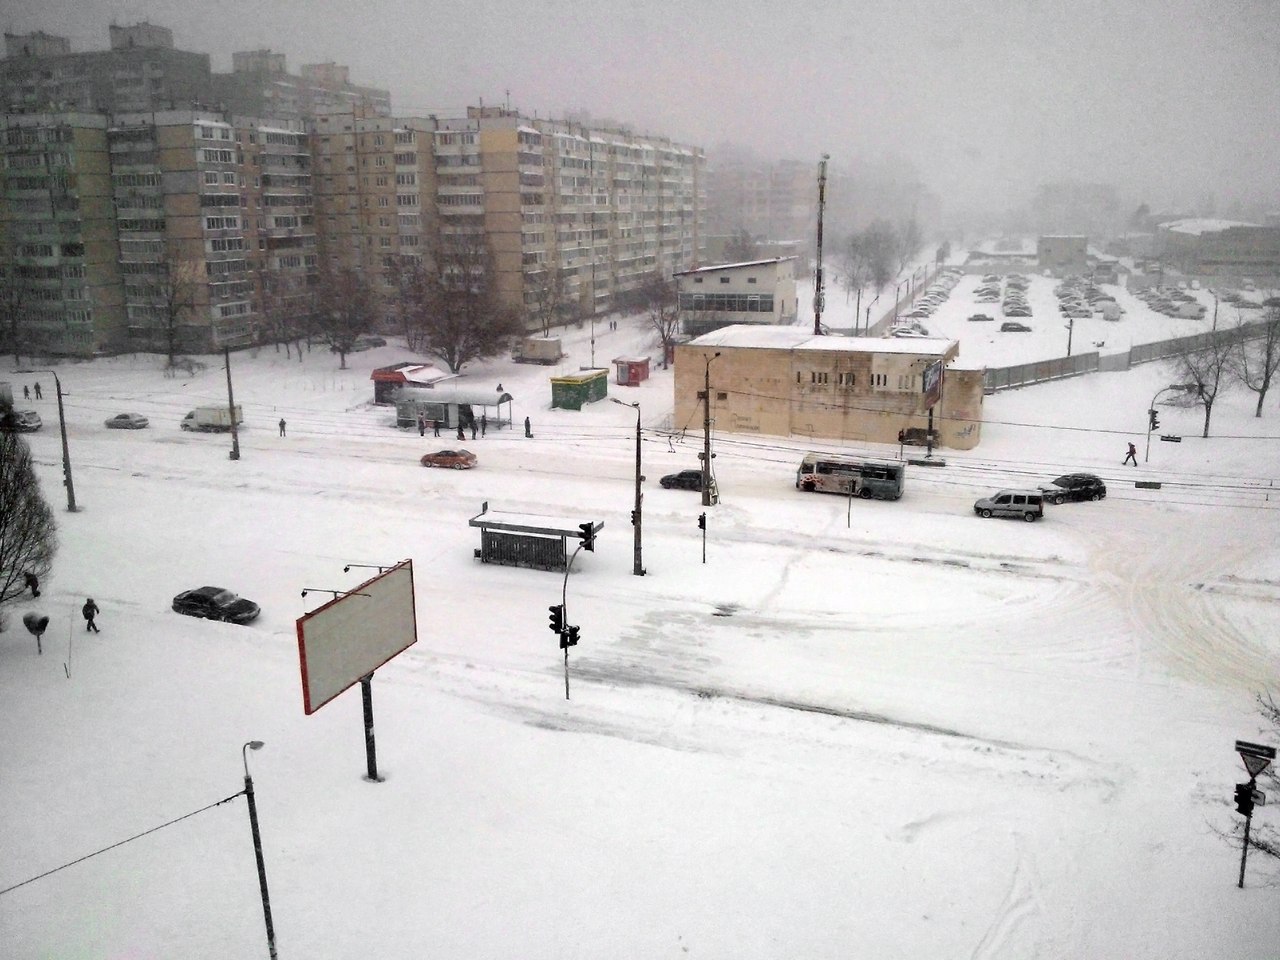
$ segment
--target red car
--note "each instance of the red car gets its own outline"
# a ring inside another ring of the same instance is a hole
[[[450,467],[454,469],[469,469],[477,465],[477,457],[472,453],[464,449],[457,450],[442,450],[432,453],[425,454],[421,459],[421,464],[425,467]]]

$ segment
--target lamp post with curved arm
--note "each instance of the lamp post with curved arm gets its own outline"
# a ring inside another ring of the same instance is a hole
[[[633,575],[641,576],[645,574],[642,559],[642,484],[645,478],[642,474],[641,443],[641,414],[639,401],[628,403],[615,397],[609,397],[611,401],[622,406],[633,407],[636,412],[635,461],[635,492],[632,519],[634,543],[633,552]]]
[[[242,760],[244,764],[244,790],[248,807],[263,909],[270,958],[276,960],[277,955],[264,861],[259,828],[253,784],[247,765],[247,750],[252,749],[256,751],[265,745],[262,741],[253,740],[245,743],[242,747]]]
[[[60,427],[64,477],[64,483],[67,493],[67,508],[69,512],[76,512],[77,508],[75,499],[66,429],[63,401],[63,394],[58,376],[54,370],[46,368],[39,369],[25,369],[17,372],[24,373],[49,373],[54,377]]]

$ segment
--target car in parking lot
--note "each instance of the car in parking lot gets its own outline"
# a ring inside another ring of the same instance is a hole
[[[1003,322],[1000,327],[1000,332],[1032,332],[1032,328],[1027,325],[1017,322]]]
[[[681,471],[663,476],[660,480],[660,485],[665,489],[683,489],[701,491],[703,486],[703,475],[701,470],[697,469]]]
[[[1001,517],[1020,517],[1029,523],[1043,517],[1043,496],[1039,491],[1027,490],[1001,490],[990,497],[980,499],[974,503],[974,512],[982,518]]]
[[[37,412],[33,410],[19,410],[7,409],[0,416],[0,431],[9,432],[31,432],[38,431],[42,425],[42,420]]]
[[[476,455],[465,449],[446,449],[423,455],[420,461],[422,466],[448,468],[461,470],[475,467],[478,461]]]
[[[257,604],[223,588],[211,586],[205,586],[180,593],[173,598],[172,607],[174,611],[184,615],[238,624],[248,624],[259,616],[260,608]]]
[[[990,315],[980,313],[976,313],[971,315],[967,318],[969,322],[993,322],[994,318]]]
[[[146,417],[133,413],[121,413],[105,421],[105,427],[112,429],[139,429],[146,428],[150,422]]]
[[[1105,483],[1096,475],[1085,473],[1064,474],[1039,488],[1045,500],[1059,505],[1067,501],[1077,502],[1086,500],[1097,501],[1105,498],[1107,493]]]

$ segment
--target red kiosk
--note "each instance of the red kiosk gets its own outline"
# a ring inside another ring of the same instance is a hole
[[[620,385],[635,386],[648,379],[650,374],[650,359],[646,357],[624,358],[616,358],[611,361],[616,369],[616,383]]]

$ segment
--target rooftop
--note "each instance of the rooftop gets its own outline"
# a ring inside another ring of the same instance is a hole
[[[683,345],[689,347],[726,347],[748,349],[776,349],[781,350],[895,354],[929,356],[941,356],[958,352],[958,342],[944,338],[867,337],[815,336],[804,328],[796,326],[737,324],[718,329],[702,335]]]

